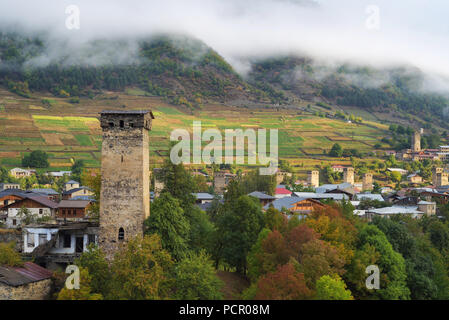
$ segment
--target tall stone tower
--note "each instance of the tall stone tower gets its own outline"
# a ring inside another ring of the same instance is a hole
[[[217,194],[223,194],[225,190],[227,185],[226,180],[226,173],[224,172],[216,172],[214,176],[214,189]]]
[[[350,167],[346,167],[344,170],[344,183],[350,183],[352,186],[354,183],[354,168]]]
[[[441,175],[444,171],[444,169],[443,168],[435,167],[432,171],[432,183],[434,186],[438,186],[438,175]]]
[[[363,177],[362,186],[363,191],[369,191],[373,190],[373,174],[371,173],[365,173]]]
[[[154,191],[155,197],[159,197],[161,193],[165,186],[165,185],[162,179],[161,180],[162,169],[160,168],[156,168],[153,170],[154,180]]]
[[[101,111],[101,127],[103,132],[102,155],[102,166],[101,170],[102,180],[100,202],[99,246],[105,253],[107,258],[111,259],[120,245],[134,237],[143,235],[144,221],[149,216],[150,212],[149,145],[149,135],[154,117],[151,111],[121,111]]]
[[[420,152],[421,150],[421,137],[422,129],[419,131],[415,131],[412,137],[412,151],[415,152]]]
[[[308,185],[315,188],[319,187],[319,171],[313,170],[308,172]]]

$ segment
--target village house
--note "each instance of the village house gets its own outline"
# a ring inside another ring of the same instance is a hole
[[[19,189],[5,189],[7,190],[0,191],[0,212],[3,207],[4,207],[15,202],[16,201],[22,200],[26,198],[26,193],[23,191]]]
[[[292,194],[293,193],[289,190],[284,187],[286,186],[280,185],[275,189],[275,198],[278,199],[286,197],[290,197]]]
[[[293,214],[307,215],[319,209],[323,209],[327,207],[327,206],[323,204],[319,201],[312,199],[303,198],[295,197],[283,197],[285,198],[278,199],[269,204],[268,204],[263,207],[264,210],[268,210],[271,206],[280,211],[285,210]]]
[[[34,174],[35,174],[35,170],[28,170],[19,168],[15,168],[10,170],[10,175],[15,178],[19,178],[28,177]]]
[[[197,205],[198,204],[203,204],[212,202],[214,198],[214,196],[208,193],[192,193],[193,196],[195,196]]]
[[[24,262],[23,266],[16,267],[0,266],[0,300],[43,300],[48,299],[51,291],[52,277],[53,273],[47,269],[43,268],[36,264],[31,262]]]
[[[345,167],[341,165],[333,165],[331,169],[332,169],[333,172],[339,172],[343,173],[344,171],[344,169]]]
[[[276,198],[263,192],[255,191],[247,195],[258,199],[262,206],[266,206],[268,204],[273,202]]]
[[[84,220],[89,212],[89,208],[92,202],[88,200],[63,200],[57,205],[56,215],[56,219],[60,219],[76,221]]]
[[[88,250],[89,244],[98,244],[98,223],[86,222],[72,223],[62,224],[39,224],[26,226],[22,229],[23,243],[23,253],[33,257],[42,264],[52,268],[56,265],[72,263],[77,258],[84,252]]]
[[[16,183],[0,183],[0,192],[5,190],[12,189],[19,190],[20,188],[20,184]]]
[[[418,202],[418,210],[423,212],[426,216],[431,216],[436,215],[436,202],[424,201],[423,200]]]
[[[303,198],[307,198],[317,200],[327,200],[340,201],[349,200],[349,196],[343,193],[323,193],[303,192],[294,192],[293,194],[297,197]]]
[[[92,196],[94,195],[90,188],[83,186],[79,187],[78,187],[64,191],[62,194],[62,200],[70,200],[80,196]]]
[[[22,226],[22,221],[25,217],[20,214],[22,208],[26,208],[30,214],[37,218],[50,218],[54,217],[56,208],[59,205],[55,202],[50,200],[46,197],[40,195],[30,194],[24,194],[24,198],[2,207],[1,209],[2,213],[7,215],[5,223],[7,228],[18,228]]]
[[[373,208],[366,210],[365,217],[370,221],[376,216],[384,217],[389,218],[396,215],[406,215],[410,216],[415,219],[421,219],[425,212],[419,210],[418,206],[403,206],[393,205],[395,206],[380,208]]]
[[[55,201],[59,201],[59,197],[60,195],[58,192],[51,188],[39,188],[37,189],[32,189],[27,192],[29,192],[40,195],[45,196],[50,200]]]
[[[407,178],[408,181],[413,184],[418,184],[423,183],[423,178],[419,175],[416,173],[415,173],[408,175]]]

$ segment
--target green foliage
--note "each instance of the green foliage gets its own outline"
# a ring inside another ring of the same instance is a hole
[[[25,155],[22,160],[22,166],[26,167],[35,168],[46,168],[49,166],[48,157],[47,153],[43,151],[39,150],[37,150],[32,152],[28,155]]]
[[[70,290],[65,287],[59,292],[57,296],[57,300],[103,300],[102,294],[94,293],[91,286],[93,278],[89,273],[88,269],[81,267],[80,270],[80,288],[76,290]]]
[[[329,153],[329,156],[334,157],[342,157],[343,153],[343,150],[340,144],[336,143],[335,143]]]
[[[178,260],[182,259],[185,255],[188,248],[188,238],[190,227],[189,222],[185,216],[179,200],[176,199],[167,192],[163,192],[160,197],[156,198],[151,206],[151,215],[145,222],[146,228],[147,226],[146,234],[157,234],[160,236],[163,248],[170,252],[173,257]]]
[[[18,267],[23,265],[23,262],[21,256],[15,249],[15,245],[14,241],[9,243],[0,243],[0,266]]]
[[[175,265],[173,273],[175,293],[174,294],[174,298],[180,300],[215,300],[222,299],[222,294],[220,290],[223,286],[223,282],[217,277],[216,272],[209,257],[203,250],[198,253],[191,253]]]
[[[324,275],[317,281],[316,286],[316,299],[321,300],[353,300],[353,298],[350,291],[346,289],[346,285],[342,279],[337,275],[332,276]]]

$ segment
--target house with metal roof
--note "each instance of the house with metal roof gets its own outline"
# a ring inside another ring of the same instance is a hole
[[[197,205],[198,204],[202,204],[210,202],[212,202],[214,198],[214,196],[208,193],[192,193],[193,196],[195,196]]]
[[[250,193],[247,195],[258,199],[262,205],[263,206],[264,206],[276,200],[276,198],[263,192],[257,191],[255,191]]]
[[[25,262],[22,266],[15,267],[5,266],[6,265],[0,266],[0,300],[43,300],[49,298],[50,292],[51,292],[52,272],[31,262]]]
[[[280,211],[284,211],[285,210],[291,213],[309,214],[318,209],[322,209],[327,207],[327,206],[316,200],[308,198],[292,197],[286,197],[275,200],[271,203],[264,206],[262,209],[267,210],[272,207]]]
[[[373,217],[377,216],[386,217],[390,217],[396,215],[408,215],[415,219],[420,219],[424,214],[424,212],[419,210],[418,206],[393,206],[389,207],[379,208],[374,208],[366,210],[366,216],[370,221]]]
[[[381,194],[380,194],[361,193],[357,194],[356,194],[354,199],[357,201],[361,201],[365,200],[374,201],[376,200],[381,202],[385,202],[385,200],[382,196]]]
[[[337,201],[349,200],[349,196],[343,193],[323,193],[303,192],[294,192],[293,194],[298,197],[303,198],[308,198],[318,200],[327,199]]]

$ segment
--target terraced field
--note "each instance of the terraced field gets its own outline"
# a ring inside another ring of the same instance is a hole
[[[372,151],[374,146],[385,134],[387,126],[373,122],[366,122],[362,124],[352,124],[339,120],[316,117],[303,111],[299,108],[294,110],[245,109],[219,105],[209,105],[200,110],[193,112],[172,106],[158,98],[108,92],[93,99],[81,99],[80,104],[69,104],[66,99],[35,95],[32,99],[20,98],[0,89],[0,164],[9,168],[19,166],[24,154],[39,149],[49,153],[51,169],[57,170],[69,168],[75,159],[83,159],[89,167],[100,167],[101,131],[98,120],[99,112],[104,109],[113,108],[143,109],[152,109],[155,117],[151,134],[150,155],[152,163],[160,163],[168,154],[169,138],[172,130],[182,128],[192,131],[192,121],[201,121],[203,129],[218,128],[224,134],[224,129],[279,129],[279,152],[281,159],[287,159],[302,172],[315,166],[330,163],[345,163],[345,159],[331,159],[323,155],[337,142],[344,148],[354,148],[363,151]]]

